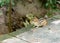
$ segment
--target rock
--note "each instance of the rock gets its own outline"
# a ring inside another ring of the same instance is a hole
[[[8,29],[6,25],[5,24],[5,18],[2,10],[0,10],[0,34],[3,34],[8,33]]]

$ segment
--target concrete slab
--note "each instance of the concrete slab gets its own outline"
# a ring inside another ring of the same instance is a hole
[[[47,26],[44,26],[44,27],[39,27],[39,28],[30,28],[28,27],[28,28],[25,28],[17,31],[18,31],[8,34],[9,36],[12,36],[11,38],[8,38],[9,39],[3,40],[2,43],[60,43],[60,24],[59,24],[60,22],[58,24],[54,24],[55,22],[59,21],[60,19],[55,21],[55,20],[52,20]],[[53,24],[52,22],[54,22]],[[30,27],[31,27],[31,26]]]
[[[29,43],[60,43],[60,24],[58,25],[53,24],[51,23],[50,25],[40,28],[36,28],[32,29],[29,31],[23,33],[15,36],[15,38],[12,38],[1,41],[4,43],[26,43],[24,42]],[[22,42],[21,40],[22,38]],[[20,40],[19,41],[19,39],[20,39]]]

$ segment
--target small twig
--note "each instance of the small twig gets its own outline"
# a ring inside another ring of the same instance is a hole
[[[11,0],[10,0],[9,7],[9,11],[8,18],[9,22],[8,27],[9,33],[13,31],[11,25],[12,25],[11,22],[11,12],[12,14],[11,10],[12,6],[11,4]]]

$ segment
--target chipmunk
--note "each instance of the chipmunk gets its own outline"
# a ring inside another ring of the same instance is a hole
[[[39,27],[47,25],[47,20],[45,19],[40,19],[40,20],[36,17],[35,17],[29,22],[32,24],[36,27]]]
[[[35,16],[32,14],[28,14],[30,15],[26,15],[27,19],[29,19],[29,21],[27,20],[28,21],[23,24],[26,25],[26,28],[27,27],[26,23],[27,25],[27,23],[33,25],[35,27],[41,27],[47,25],[47,20],[45,19],[40,19],[40,20]]]
[[[47,20],[45,19],[40,19],[40,20],[35,16],[32,14],[30,14],[26,16],[30,21],[30,24],[35,25],[33,26],[39,27],[47,25]]]

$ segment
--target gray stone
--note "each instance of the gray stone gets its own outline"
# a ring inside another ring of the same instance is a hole
[[[60,24],[55,24],[51,23],[55,21],[53,21],[51,22],[46,26],[32,29],[31,30],[20,34],[15,36],[15,37],[10,38],[2,41],[4,43],[60,43]],[[12,33],[11,35],[13,35]],[[57,21],[57,20],[56,19],[56,21]]]
[[[2,10],[0,10],[0,35],[3,34],[8,33],[8,29],[6,25],[5,24],[5,15],[4,15]]]

